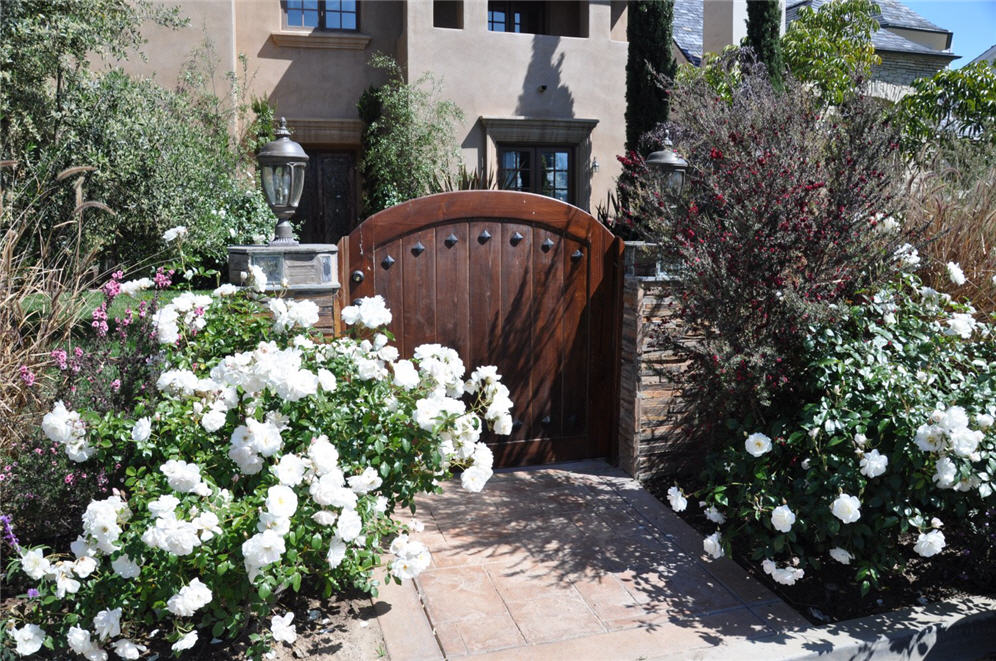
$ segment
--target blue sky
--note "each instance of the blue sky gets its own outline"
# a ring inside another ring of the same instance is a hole
[[[951,67],[958,68],[966,64],[985,50],[996,43],[996,0],[900,0],[907,6],[933,23],[954,33],[952,45],[952,51],[961,58],[952,62]]]

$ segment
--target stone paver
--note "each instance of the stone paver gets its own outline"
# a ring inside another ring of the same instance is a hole
[[[886,645],[859,626],[851,630],[844,624],[821,628],[813,626],[730,559],[711,560],[702,553],[702,537],[621,471],[599,460],[547,467],[498,472],[479,495],[464,492],[456,481],[446,484],[442,494],[421,498],[416,504],[426,529],[417,536],[433,553],[433,564],[414,581],[384,589],[376,608],[391,661],[420,661],[432,659],[596,661],[634,659],[784,659],[839,652],[845,657],[870,645]],[[985,608],[973,605],[944,615],[952,621]],[[916,619],[902,614],[894,630],[917,629]]]

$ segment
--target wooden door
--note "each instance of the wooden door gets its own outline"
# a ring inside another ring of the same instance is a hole
[[[380,293],[394,313],[391,328],[403,356],[410,356],[418,344],[436,342],[456,348],[470,370],[478,365],[496,364],[513,398],[514,429],[511,437],[486,436],[500,467],[614,455],[615,449],[618,381],[622,243],[586,212],[551,198],[525,193],[501,191],[465,191],[428,196],[382,211],[363,222],[340,245],[345,301]]]
[[[309,160],[302,197],[294,222],[299,231],[301,243],[335,243],[355,228],[357,222],[355,160],[353,152],[324,152],[308,150]]]

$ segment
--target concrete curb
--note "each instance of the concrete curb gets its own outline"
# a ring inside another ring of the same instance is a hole
[[[968,597],[851,620],[821,627],[812,627],[752,640],[727,640],[715,648],[697,650],[691,655],[685,653],[678,656],[667,654],[654,658],[660,661],[731,659],[758,659],[788,661],[816,660],[825,661],[888,660],[975,661],[996,654],[996,599]]]

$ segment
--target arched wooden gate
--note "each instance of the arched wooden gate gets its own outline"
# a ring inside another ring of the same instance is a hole
[[[340,243],[343,291],[347,302],[363,296],[382,294],[394,314],[391,328],[403,356],[410,356],[417,345],[433,341],[456,348],[469,369],[484,364],[497,364],[514,402],[514,430],[510,437],[487,435],[499,466],[515,466],[614,455],[617,430],[619,343],[621,316],[622,244],[594,218],[576,207],[539,195],[502,191],[462,191],[419,198],[383,211],[367,219]]]

